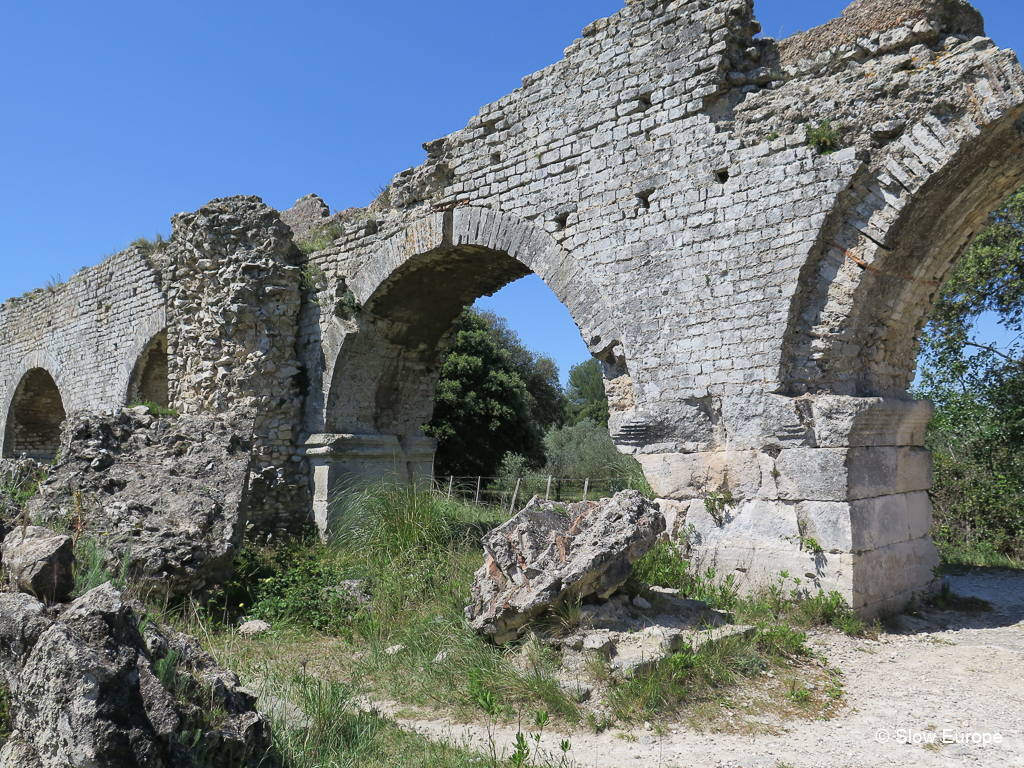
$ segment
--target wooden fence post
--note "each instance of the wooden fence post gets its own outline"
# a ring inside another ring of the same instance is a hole
[[[547,485],[545,497],[545,501],[549,501],[550,493],[551,486],[552,476],[549,475],[547,479]]]
[[[515,503],[520,487],[521,481],[522,478],[517,478],[516,486],[515,487],[510,506],[510,512],[514,513]]]
[[[474,500],[476,504],[479,504],[480,499],[481,483],[481,476],[478,476],[478,480],[476,488],[475,500]]]
[[[583,501],[586,501],[587,499],[589,484],[589,478],[586,478],[585,480],[583,497]]]
[[[450,475],[450,479],[447,497],[450,500],[452,496],[453,484],[454,477]]]

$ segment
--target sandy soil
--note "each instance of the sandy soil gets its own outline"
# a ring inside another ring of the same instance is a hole
[[[895,766],[979,766],[983,768],[1024,765],[1024,573],[988,572],[950,577],[952,589],[959,595],[980,597],[991,602],[995,609],[977,614],[938,612],[919,617],[900,617],[899,624],[874,641],[852,638],[833,632],[814,633],[808,643],[844,672],[845,707],[830,721],[792,719],[775,724],[776,735],[701,732],[679,723],[652,732],[641,727],[632,731],[545,733],[540,748],[557,755],[559,740],[569,738],[573,765],[591,768],[636,766],[718,766],[820,768]],[[487,734],[483,726],[458,724],[443,720],[413,720],[398,718],[402,726],[435,738],[485,749]],[[516,728],[497,729],[498,749],[510,754]]]

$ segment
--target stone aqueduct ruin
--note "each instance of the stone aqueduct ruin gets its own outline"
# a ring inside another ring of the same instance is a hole
[[[0,425],[4,455],[52,456],[66,411],[119,408],[138,394],[188,412],[245,407],[257,413],[249,521],[262,532],[292,528],[313,508],[322,518],[330,491],[349,474],[421,476],[430,472],[433,445],[419,429],[430,417],[440,358],[462,306],[528,273],[537,273],[568,308],[593,354],[604,364],[614,442],[640,460],[656,494],[718,573],[774,578],[781,570],[842,594],[866,614],[928,586],[938,558],[929,537],[931,465],[922,441],[932,407],[909,397],[919,331],[943,281],[993,208],[1022,181],[1024,76],[1015,56],[984,37],[981,15],[960,0],[859,0],[835,21],[780,42],[758,38],[750,0],[631,0],[620,13],[589,25],[557,64],[523,79],[522,88],[481,110],[465,129],[425,145],[427,161],[395,177],[389,192],[367,209],[333,214],[312,195],[281,215],[253,196],[215,200],[194,213],[175,216],[170,246],[150,253],[131,247],[53,289],[9,301],[0,308]],[[842,148],[829,154],[808,143],[806,129],[827,121],[842,130]],[[727,489],[735,502],[712,517],[702,500]],[[325,248],[305,256],[294,242],[325,233]]]

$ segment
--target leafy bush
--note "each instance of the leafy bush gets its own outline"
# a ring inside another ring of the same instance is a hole
[[[556,477],[593,478],[619,477],[636,471],[639,466],[634,458],[619,452],[611,438],[606,426],[586,418],[579,423],[551,430],[544,438],[544,449],[547,456],[546,473]]]
[[[321,544],[309,542],[295,542],[290,544],[244,551],[236,562],[236,577],[225,589],[225,613],[247,612],[248,616],[274,623],[308,628],[331,635],[346,635],[350,633],[351,614],[359,608],[351,594],[336,588],[346,577]]]
[[[1024,335],[1024,190],[1019,188],[990,217],[989,226],[979,235],[954,270],[929,317],[922,340],[921,386],[914,395],[931,399],[937,408],[927,430],[926,445],[934,454],[934,479],[931,494],[934,512],[933,536],[945,561],[1011,565],[1024,554]],[[1001,349],[978,339],[975,324],[984,313],[993,313],[1012,337]]]

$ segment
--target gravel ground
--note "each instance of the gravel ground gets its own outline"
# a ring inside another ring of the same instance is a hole
[[[955,594],[986,599],[994,609],[976,614],[950,611],[900,617],[896,626],[873,642],[824,631],[811,635],[809,645],[826,656],[830,665],[843,670],[846,707],[831,721],[792,720],[778,724],[778,735],[709,734],[673,724],[663,736],[640,727],[631,732],[545,734],[541,748],[556,755],[560,739],[571,739],[573,765],[595,768],[631,766],[712,767],[874,768],[878,766],[979,766],[983,768],[1024,765],[1024,572],[976,572],[948,578]],[[405,727],[433,737],[482,748],[488,737],[483,726],[456,724],[445,720],[398,720]],[[498,749],[510,752],[516,729],[497,729]]]

